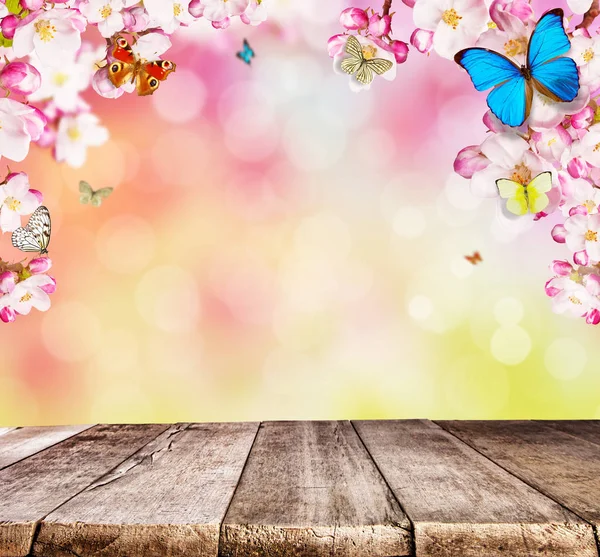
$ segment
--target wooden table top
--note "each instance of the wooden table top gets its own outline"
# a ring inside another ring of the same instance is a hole
[[[284,557],[466,557],[523,556],[599,557],[597,534],[600,523],[600,421],[557,422],[516,421],[464,422],[415,420],[411,421],[341,421],[187,424],[114,425],[0,428],[0,557]]]

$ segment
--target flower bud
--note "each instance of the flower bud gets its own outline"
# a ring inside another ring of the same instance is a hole
[[[44,0],[20,0],[19,2],[22,8],[31,12],[33,11],[40,10],[44,4]]]
[[[587,250],[580,250],[582,251],[575,252],[573,256],[573,259],[576,264],[582,266],[587,266],[589,262],[589,257],[586,251]]]
[[[569,276],[573,270],[572,266],[569,262],[560,260],[555,260],[550,264],[550,269],[555,275],[562,276]]]
[[[0,28],[4,37],[9,40],[14,38],[15,31],[20,21],[18,17],[13,14],[9,14],[3,18],[0,24]]]
[[[596,325],[600,323],[600,311],[597,309],[593,309],[587,313],[586,316],[586,323],[592,325]]]
[[[369,32],[372,36],[379,38],[387,36],[391,33],[391,15],[380,16],[379,14],[374,14],[370,17],[368,26]]]
[[[40,286],[40,289],[44,291],[47,294],[53,294],[56,290],[56,282],[54,278],[50,276],[47,277],[51,280],[51,283]]]
[[[554,226],[551,232],[552,237],[555,242],[560,243],[565,243],[566,241],[566,230],[564,226],[559,224]]]
[[[199,18],[203,16],[204,6],[202,0],[191,0],[190,5],[189,3],[188,9],[191,15],[195,18]]]
[[[454,171],[464,178],[468,179],[472,178],[473,174],[487,167],[490,163],[489,159],[482,154],[478,146],[469,146],[462,149],[458,154],[454,162]]]
[[[16,313],[11,307],[7,306],[6,306],[1,309],[0,310],[0,320],[1,320],[6,323],[13,322],[15,321],[16,317]],[[0,299],[0,304],[1,302],[1,297]]]
[[[579,157],[575,157],[567,163],[567,170],[570,176],[574,178],[583,178],[587,177],[589,171],[589,167],[585,161]]]
[[[410,44],[416,48],[419,52],[424,53],[428,53],[431,49],[433,45],[433,39],[434,33],[431,31],[420,29],[415,29],[412,34],[410,38]]]
[[[551,279],[545,283],[545,291],[546,295],[550,297],[554,297],[555,296],[561,292],[561,289],[556,287],[551,284],[554,280],[555,279]]]
[[[101,97],[113,99],[120,97],[125,91],[121,88],[115,87],[108,77],[108,67],[103,67],[96,71],[92,79],[92,87]]]
[[[369,25],[369,18],[365,10],[358,8],[351,7],[342,11],[340,15],[340,24],[347,30],[354,31],[366,29]]]
[[[37,69],[28,63],[22,62],[9,62],[0,72],[0,84],[13,94],[30,95],[38,90],[41,84],[41,76]]]
[[[50,258],[46,257],[40,257],[31,260],[28,265],[28,268],[31,274],[42,274],[47,272],[52,266],[52,262]]]
[[[328,41],[327,47],[329,56],[333,58],[336,56],[340,56],[344,53],[346,44],[349,36],[343,34],[339,34],[331,37]]]
[[[4,271],[6,272],[0,273],[0,293],[6,294],[12,292],[15,286],[15,276],[13,272],[9,271]]]
[[[407,59],[409,50],[408,44],[402,41],[398,40],[394,40],[389,44],[390,48],[394,55],[397,63],[400,64],[404,63]]]
[[[591,106],[585,106],[582,110],[575,114],[571,116],[571,123],[574,129],[583,129],[588,128],[591,123],[593,122],[595,113]]]

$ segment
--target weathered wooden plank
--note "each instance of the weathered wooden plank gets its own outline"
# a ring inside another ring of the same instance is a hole
[[[85,425],[83,426],[64,426],[42,427],[26,427],[12,430],[4,435],[0,438],[0,470],[56,444],[83,431],[93,426]]]
[[[449,421],[439,423],[443,427],[513,474],[590,522],[596,527],[600,527],[600,446],[572,435],[557,430],[537,422],[526,421],[504,422],[461,422]]]
[[[43,557],[111,557],[115,556],[138,557],[217,557],[220,526],[232,497],[258,429],[259,423],[223,423],[174,426],[101,479],[49,515],[42,523],[33,548],[33,555]]]
[[[429,421],[357,421],[354,425],[374,460],[414,525],[416,553],[419,557],[529,557],[533,555],[593,557],[597,555],[593,531],[589,525],[551,500],[509,474],[439,427]]]
[[[20,557],[28,555],[37,524],[42,518],[130,456],[169,427],[165,425],[137,425],[115,426],[102,425],[94,427],[41,452],[0,471],[0,557]]]
[[[596,444],[600,446],[600,421],[596,420],[576,420],[566,421],[537,421],[540,423],[546,425],[563,432],[579,437]]]
[[[7,433],[16,429],[18,429],[15,427],[0,427],[0,436],[1,436]]]
[[[222,526],[220,552],[221,557],[313,557],[322,555],[352,557],[366,556],[373,557],[410,555],[411,551],[410,524],[365,450],[350,422],[268,422],[262,424],[241,479]]]

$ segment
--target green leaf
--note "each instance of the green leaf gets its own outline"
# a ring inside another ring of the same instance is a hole
[[[13,14],[18,15],[20,14],[22,9],[19,0],[6,0],[6,7],[9,11],[9,12]]]

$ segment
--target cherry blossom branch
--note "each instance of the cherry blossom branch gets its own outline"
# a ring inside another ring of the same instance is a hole
[[[392,5],[393,0],[385,0],[382,10],[382,15],[384,16],[389,15]]]
[[[590,8],[584,15],[582,22],[576,26],[576,29],[583,28],[588,28],[600,14],[600,0],[593,0],[592,4]]]

